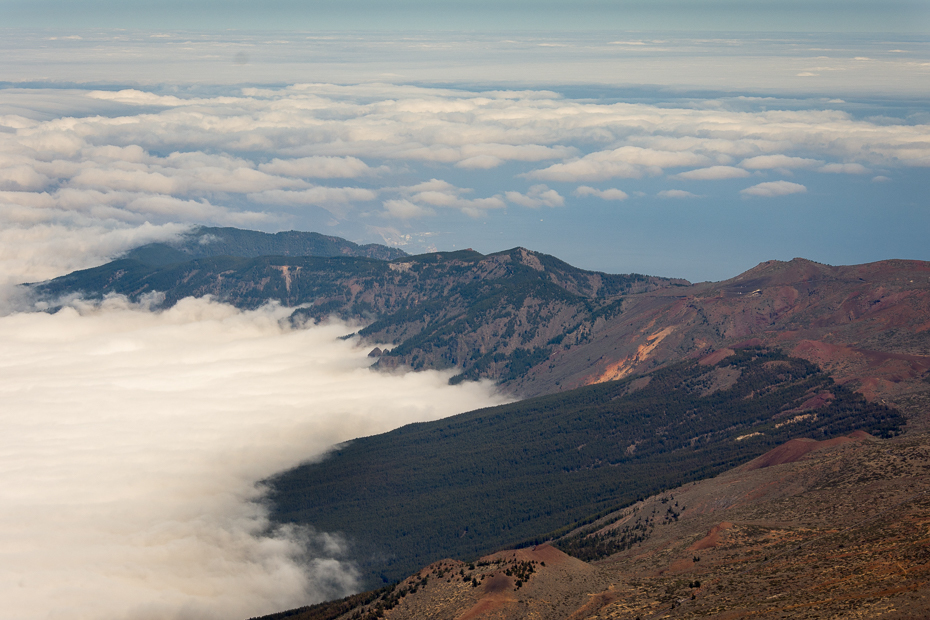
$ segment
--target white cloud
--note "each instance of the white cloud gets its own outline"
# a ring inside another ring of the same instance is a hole
[[[434,178],[414,185],[399,188],[399,190],[408,194],[432,191],[452,193],[458,193],[463,190],[446,181]]]
[[[309,178],[355,178],[360,176],[372,174],[374,172],[369,166],[359,159],[354,157],[333,157],[315,156],[288,160],[274,159],[270,163],[259,164],[258,169],[267,174]]]
[[[503,160],[495,156],[489,155],[479,155],[467,158],[460,161],[455,166],[466,169],[490,169],[498,166],[502,164]]]
[[[818,172],[829,173],[852,174],[868,174],[870,170],[861,164],[853,163],[829,163],[817,169]]]
[[[79,304],[54,314],[19,314],[0,318],[1,391],[0,478],[0,590],[5,616],[26,620],[53,617],[210,619],[257,616],[349,593],[358,587],[350,555],[337,535],[290,529],[267,532],[267,513],[255,482],[321,453],[337,442],[500,402],[489,383],[448,386],[449,371],[392,375],[368,371],[367,351],[336,338],[356,328],[339,323],[292,331],[279,322],[290,311],[273,307],[245,313],[207,300],[185,300],[167,312],[153,313],[114,298],[99,307]]]
[[[582,158],[564,163],[554,164],[547,168],[527,173],[526,177],[544,180],[565,182],[582,181],[601,181],[613,178],[638,178],[646,174],[660,174],[663,168],[699,165],[707,162],[706,156],[685,151],[664,151],[633,146],[625,146],[609,151],[601,151],[590,154]]]
[[[403,220],[435,215],[435,211],[433,209],[416,204],[406,199],[393,199],[384,201],[383,205],[385,210],[385,214],[391,217]]]
[[[183,194],[209,192],[247,193],[275,189],[298,188],[307,187],[306,183],[300,180],[273,176],[246,166],[234,167],[204,163],[190,153],[183,157],[176,155],[165,160],[166,165],[130,170],[116,168],[112,166],[84,168],[70,180],[70,186],[103,189],[170,194]]]
[[[745,169],[729,166],[713,166],[711,167],[697,169],[677,174],[675,177],[688,180],[718,180],[740,178],[748,177],[750,173]]]
[[[535,171],[526,175],[529,178],[560,182],[597,181],[601,181],[613,178],[639,178],[643,176],[643,169],[625,162],[617,162],[584,158],[577,160],[556,164],[544,169]]]
[[[456,209],[472,217],[481,217],[489,210],[506,208],[506,203],[499,195],[483,198],[465,198],[464,196],[473,193],[473,189],[457,187],[445,181],[434,179],[411,186],[392,188],[403,195],[404,199],[385,202],[386,214],[406,219],[436,214],[432,207]]]
[[[36,171],[34,167],[24,164],[14,166],[6,166],[0,167],[0,190],[17,191],[40,191],[47,187],[51,181],[47,176]]]
[[[134,89],[125,89],[116,92],[110,91],[91,91],[86,95],[90,98],[142,106],[163,106],[167,107],[180,106],[184,106],[202,102],[204,100],[187,100],[172,96],[162,96],[147,92]]]
[[[577,196],[595,196],[605,200],[614,200],[619,201],[627,199],[629,197],[627,193],[615,188],[611,188],[603,190],[599,190],[589,186],[579,186],[573,193]]]
[[[478,216],[490,209],[503,209],[507,204],[498,196],[483,198],[467,199],[463,198],[457,193],[434,191],[424,191],[413,195],[410,199],[418,203],[439,207],[454,208],[458,209],[469,215]]]
[[[564,206],[565,202],[563,197],[555,191],[542,184],[538,184],[530,187],[526,194],[513,191],[505,192],[505,197],[510,202],[522,206],[530,208],[538,208],[543,206],[552,207],[559,207]]]
[[[696,198],[700,196],[684,190],[673,189],[671,190],[665,190],[658,192],[657,196],[661,198],[676,199]]]
[[[873,177],[872,181],[881,183],[886,182],[890,182],[892,179],[889,177],[881,175],[880,175]]]
[[[150,219],[165,221],[184,219],[199,221],[206,221],[239,226],[256,226],[270,219],[267,215],[249,211],[239,212],[215,206],[205,200],[186,200],[163,195],[139,194],[126,196],[125,210],[130,217],[125,217],[126,221],[141,223]],[[122,214],[115,211],[101,210],[100,215],[117,218]]]
[[[546,91],[474,92],[384,84],[349,85],[311,84],[282,88],[248,89],[219,96],[190,98],[132,90],[83,93],[82,107],[122,105],[120,115],[64,113],[81,92],[42,90],[46,100],[61,97],[62,114],[41,120],[10,114],[0,117],[8,130],[0,134],[0,189],[47,193],[62,206],[66,191],[83,190],[107,197],[99,204],[80,201],[85,214],[138,222],[154,213],[151,208],[134,214],[133,205],[169,204],[166,199],[140,200],[141,195],[164,196],[193,207],[185,221],[226,224],[243,216],[232,214],[250,201],[264,201],[266,218],[275,219],[274,207],[327,202],[344,205],[342,216],[351,216],[356,198],[323,197],[305,178],[377,178],[387,170],[406,170],[411,161],[478,171],[513,162],[550,162],[525,175],[536,180],[584,183],[656,175],[673,168],[698,168],[678,173],[681,179],[738,178],[739,170],[814,168],[850,172],[877,166],[930,165],[930,129],[921,125],[874,124],[834,110],[735,112],[712,102],[691,107],[621,103],[602,104],[572,100]],[[457,208],[473,215],[501,206],[505,192],[514,190],[504,184],[480,198],[453,191]],[[425,195],[421,206],[435,208],[438,198]],[[14,93],[6,90],[2,96],[15,102]],[[388,188],[370,187],[381,195]],[[417,203],[411,194],[399,197]]]
[[[773,197],[799,193],[806,193],[807,189],[804,185],[782,180],[783,181],[764,182],[742,190],[740,193],[746,196]]]
[[[576,100],[547,91],[471,91],[373,83],[349,86],[319,83],[275,88],[228,89],[218,96],[190,96],[146,92],[140,89],[89,92],[78,89],[6,89],[0,93],[0,225],[16,227],[55,225],[96,230],[169,223],[278,227],[293,226],[317,210],[299,208],[306,204],[330,210],[339,220],[371,227],[370,201],[383,200],[382,216],[409,219],[456,210],[475,218],[514,204],[533,207],[565,204],[557,189],[526,193],[517,190],[509,174],[479,174],[483,169],[522,165],[524,178],[589,186],[616,178],[636,178],[678,172],[677,179],[709,181],[744,177],[753,171],[805,169],[863,174],[869,170],[930,165],[930,126],[916,124],[872,123],[836,110],[768,110],[749,112],[720,100],[677,105]],[[366,187],[322,187],[310,181],[315,178],[364,178]],[[448,173],[476,179],[473,190],[427,179]],[[43,110],[30,119],[24,111],[33,103]],[[602,194],[603,199],[621,199],[620,193]]]
[[[810,168],[823,165],[823,161],[799,157],[794,157],[780,154],[757,156],[743,160],[739,165],[743,168],[751,170],[779,169],[806,168]]]
[[[300,205],[318,205],[322,206],[335,205],[342,205],[353,202],[361,202],[374,200],[377,196],[377,192],[364,188],[315,186],[311,188],[297,191],[277,190],[270,190],[258,193],[246,194],[249,199],[262,204],[299,206]]]
[[[153,38],[147,33],[125,31],[116,36],[99,30],[85,33],[83,41],[61,39],[50,45],[46,33],[19,32],[7,35],[10,50],[0,80],[19,83],[34,79],[37,65],[48,82],[135,84],[227,85],[232,84],[291,84],[312,74],[317,81],[345,84],[370,84],[369,93],[387,90],[379,82],[400,75],[405,83],[485,83],[504,90],[514,83],[540,87],[553,84],[649,84],[695,91],[705,89],[781,92],[796,96],[834,96],[845,93],[871,94],[880,82],[883,94],[921,96],[923,69],[914,52],[888,55],[886,41],[857,39],[849,53],[831,57],[828,63],[842,70],[807,85],[794,75],[803,71],[815,72],[822,52],[797,47],[796,40],[765,37],[696,38],[687,34],[652,41],[612,43],[598,36],[578,36],[577,32],[554,34],[499,37],[447,32],[394,39],[332,34],[325,36],[289,36],[285,46],[275,31],[264,37],[251,32],[215,32],[213,36],[185,36],[179,33],[169,38]],[[136,90],[139,105],[171,107],[170,97],[143,99]],[[813,47],[834,48],[836,41],[821,38]],[[489,98],[513,97],[513,93],[494,91],[484,94]],[[700,71],[680,59],[701,58]],[[251,96],[262,97],[264,88],[242,89]],[[882,59],[874,62],[854,61],[854,55]],[[125,91],[118,97],[106,92],[110,103],[127,98]],[[241,63],[242,53],[252,61]]]
[[[110,221],[104,224],[92,220],[34,221],[15,222],[8,209],[0,208],[0,267],[0,287],[26,282],[41,281],[76,270],[96,266],[136,246],[151,242],[171,240],[190,229],[188,225],[178,224],[128,226]],[[0,294],[0,315],[10,310],[4,307],[2,294]]]

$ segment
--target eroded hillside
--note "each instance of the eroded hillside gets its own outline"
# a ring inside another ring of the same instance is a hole
[[[579,326],[587,334],[585,346],[569,346],[553,352],[545,364],[536,365],[514,384],[514,389],[536,393],[600,382],[645,372],[675,360],[703,356],[709,352],[749,344],[772,346],[820,365],[838,381],[863,393],[867,398],[892,403],[920,419],[921,428],[930,400],[930,263],[915,261],[887,261],[855,266],[835,267],[798,259],[789,262],[769,261],[730,280],[626,296],[616,315]]]

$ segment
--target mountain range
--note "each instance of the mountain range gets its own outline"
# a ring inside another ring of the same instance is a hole
[[[270,302],[292,306],[294,327],[333,315],[365,325],[356,336],[371,347],[374,368],[456,368],[452,382],[489,377],[520,401],[349,443],[320,463],[305,465],[269,480],[274,519],[339,529],[349,536],[368,586],[403,581],[341,602],[287,612],[295,618],[430,617],[552,617],[734,617],[771,612],[798,618],[817,605],[817,592],[839,592],[824,609],[869,610],[861,617],[905,617],[926,602],[927,582],[916,567],[927,552],[928,507],[920,494],[892,515],[880,507],[924,486],[930,412],[930,263],[900,260],[836,267],[801,259],[766,262],[729,280],[694,284],[681,279],[580,270],[550,256],[522,248],[485,255],[469,250],[409,256],[385,246],[362,246],[312,233],[262,233],[201,227],[177,243],[145,245],[108,264],[29,286],[51,303],[74,294],[94,298],[116,293],[169,306],[184,297],[208,295],[246,309]],[[888,577],[868,562],[884,548],[873,524],[881,522],[903,542],[890,551],[909,585],[875,590],[867,602],[847,582],[859,574],[859,585],[886,583]],[[862,496],[879,521],[864,522],[846,493]],[[804,575],[805,595],[787,586],[791,575]],[[844,467],[872,473],[852,478]],[[820,569],[837,574],[836,580],[821,578]],[[762,585],[773,593],[759,600]]]
[[[359,335],[372,344],[390,344],[377,362],[380,367],[460,368],[457,380],[489,377],[520,398],[551,393],[644,372],[677,360],[696,357],[746,343],[770,346],[818,364],[842,383],[903,408],[924,408],[929,401],[922,379],[930,368],[930,264],[919,261],[889,260],[864,265],[835,267],[801,259],[767,262],[723,282],[691,284],[685,280],[632,274],[614,275],[577,269],[553,257],[521,248],[484,256],[471,250],[378,260],[369,255],[388,255],[390,248],[331,242],[326,250],[304,255],[287,255],[295,247],[313,248],[289,241],[312,233],[257,234],[266,244],[218,244],[215,249],[238,254],[188,256],[188,249],[213,246],[199,241],[233,229],[203,229],[179,246],[182,260],[167,263],[164,243],[141,247],[119,260],[33,286],[49,299],[77,292],[94,298],[114,292],[136,298],[158,290],[167,306],[186,296],[208,295],[246,309],[272,301],[295,307],[293,321],[318,320],[330,315],[366,323]],[[270,255],[253,256],[256,245]]]

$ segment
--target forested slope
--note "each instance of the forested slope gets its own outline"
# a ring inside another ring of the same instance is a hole
[[[410,425],[387,434],[359,439],[341,447],[322,462],[305,465],[269,480],[275,521],[310,524],[325,531],[342,531],[352,544],[369,586],[395,580],[441,557],[471,557],[528,539],[543,539],[552,532],[666,488],[713,475],[755,457],[790,438],[801,436],[830,437],[861,428],[876,434],[893,434],[904,421],[896,411],[871,402],[835,383],[812,364],[769,350],[746,348],[712,366],[690,360],[645,375],[463,414],[435,422]]]

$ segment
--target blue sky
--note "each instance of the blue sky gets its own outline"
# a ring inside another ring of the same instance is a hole
[[[927,30],[927,3],[920,0],[887,0],[881,3],[862,0],[584,0],[569,2],[558,0],[480,0],[468,2],[457,0],[273,0],[259,3],[241,0],[162,1],[98,0],[6,0],[1,3],[9,26],[163,28],[205,30],[232,28],[371,30],[460,30],[491,31],[591,29],[709,31],[878,32],[919,33]]]

